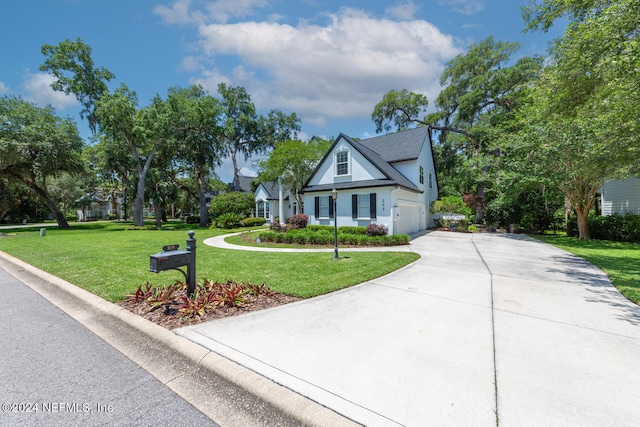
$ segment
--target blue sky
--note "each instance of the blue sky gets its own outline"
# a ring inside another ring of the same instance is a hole
[[[18,95],[39,105],[52,104],[60,115],[71,115],[76,121],[83,137],[89,135],[87,123],[80,120],[76,100],[50,90],[51,77],[37,70],[44,59],[40,51],[41,46],[79,37],[92,47],[94,63],[107,68],[116,75],[112,88],[124,83],[137,92],[142,107],[156,94],[165,96],[169,87],[201,84],[215,96],[218,82],[245,87],[259,110],[264,113],[275,108],[288,113],[295,112],[302,120],[302,140],[317,135],[331,138],[342,132],[362,139],[375,134],[375,127],[370,117],[373,107],[389,89],[405,89],[425,94],[431,102],[440,92],[439,77],[447,61],[464,52],[467,46],[491,36],[500,41],[519,41],[522,45],[519,56],[544,54],[550,40],[560,35],[562,28],[555,28],[548,33],[523,33],[520,9],[528,0],[335,1],[329,0],[24,0],[5,2],[2,6],[0,95]],[[228,162],[216,171],[224,181],[230,181],[232,173]]]

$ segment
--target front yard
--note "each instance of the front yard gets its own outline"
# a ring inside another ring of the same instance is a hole
[[[149,255],[160,252],[164,245],[177,243],[184,250],[188,230],[194,225],[174,224],[175,229],[163,230],[132,230],[131,224],[104,222],[95,222],[75,226],[66,230],[48,228],[45,238],[41,237],[38,229],[24,229],[4,230],[3,233],[13,235],[0,238],[0,250],[12,255],[81,287],[112,302],[119,301],[148,281],[154,284],[171,284],[176,280],[183,280],[182,274],[176,271],[168,271],[157,274],[149,273]],[[345,254],[339,261],[333,261],[332,253],[282,253],[250,252],[213,248],[202,244],[203,239],[239,230],[220,230],[194,229],[197,242],[197,279],[249,281],[258,284],[266,283],[273,291],[304,298],[315,296],[373,279],[398,269],[418,259],[418,255],[406,252],[361,252]]]

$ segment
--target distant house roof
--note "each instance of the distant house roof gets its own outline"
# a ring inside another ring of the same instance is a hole
[[[239,188],[234,188],[233,182],[229,183],[228,186],[230,190],[231,191],[235,191],[247,193],[251,193],[252,192],[251,183],[257,178],[247,176],[239,175],[238,178],[239,184]]]
[[[430,140],[429,127],[419,127],[410,130],[381,136],[359,141],[355,141],[348,136],[341,133],[327,152],[303,188],[303,192],[325,191],[333,189],[362,188],[375,187],[391,185],[398,185],[415,192],[422,192],[417,186],[397,170],[391,163],[418,159],[426,138]],[[342,137],[346,140],[384,175],[387,179],[380,179],[339,183],[333,183],[309,186],[309,182],[320,166],[328,157],[337,143]]]
[[[279,198],[279,188],[278,183],[274,182],[262,182],[258,185],[262,185],[266,192],[268,197],[266,198],[269,200],[278,200]],[[284,200],[288,199],[288,194],[284,196]]]

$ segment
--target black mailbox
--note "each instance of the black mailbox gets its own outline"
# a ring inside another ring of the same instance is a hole
[[[150,255],[150,272],[157,273],[168,270],[178,270],[184,275],[187,286],[187,296],[191,297],[195,290],[196,266],[196,240],[194,237],[194,231],[189,231],[188,234],[189,237],[186,242],[186,251],[180,250],[177,244],[164,246],[163,251],[156,254]],[[186,266],[186,272],[178,268]]]
[[[158,273],[161,271],[176,269],[179,267],[188,266],[190,261],[191,253],[192,252],[180,250],[173,250],[169,251],[161,252],[150,256],[150,272]]]

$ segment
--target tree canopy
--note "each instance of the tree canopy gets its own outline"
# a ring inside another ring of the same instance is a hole
[[[51,107],[40,108],[19,98],[5,96],[0,99],[0,176],[27,186],[42,200],[49,209],[61,228],[69,227],[67,222],[56,201],[51,196],[47,185],[49,180],[66,172],[71,173],[81,172],[83,166],[81,159],[83,144],[75,124],[70,118],[59,118]]]

